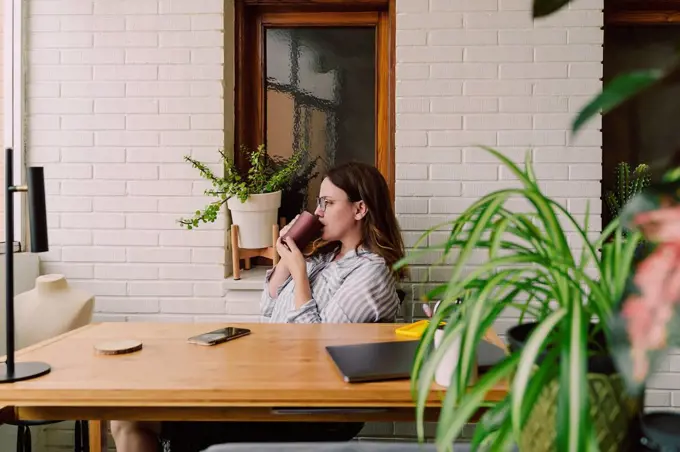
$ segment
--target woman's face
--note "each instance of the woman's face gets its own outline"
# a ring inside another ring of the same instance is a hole
[[[322,236],[322,240],[331,241],[341,240],[346,237],[348,233],[358,227],[359,222],[365,214],[365,208],[362,202],[350,202],[345,191],[336,186],[326,177],[321,183],[319,195],[319,204],[314,213],[319,216],[321,222],[324,226]]]

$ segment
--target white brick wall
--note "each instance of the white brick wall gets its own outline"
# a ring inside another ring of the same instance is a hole
[[[231,71],[224,71],[224,35],[232,33],[232,7],[225,8],[222,0],[128,0],[75,0],[47,1],[33,0],[28,3],[29,67],[27,85],[29,163],[45,165],[48,182],[51,249],[43,258],[45,272],[64,272],[74,284],[95,292],[97,318],[108,320],[146,320],[150,314],[166,320],[184,320],[200,314],[227,315],[222,289],[210,291],[201,288],[200,281],[212,280],[221,283],[224,275],[224,221],[192,232],[182,230],[175,220],[205,205],[204,184],[182,157],[187,153],[216,164],[219,149],[232,147],[233,110],[225,113],[223,85],[230,87]]]
[[[203,206],[205,184],[181,157],[188,153],[211,163],[219,162],[218,148],[232,149],[233,121],[232,0],[28,0],[28,42],[27,97],[29,162],[46,166],[51,249],[43,258],[45,272],[64,272],[71,281],[97,294],[97,319],[111,321],[157,320],[192,321],[253,318],[252,297],[243,294],[226,302],[223,275],[225,234],[223,223],[183,232],[174,220]],[[600,87],[602,52],[602,0],[580,0],[549,19],[533,21],[530,16],[531,0],[397,0],[397,57],[396,206],[407,244],[413,244],[423,229],[460,213],[481,194],[513,184],[507,172],[475,144],[495,146],[516,161],[523,160],[525,150],[531,148],[543,187],[581,217],[589,199],[592,213],[600,213],[601,139],[597,120],[573,142],[567,130],[574,114]],[[677,355],[670,358],[650,386],[649,406],[680,406],[676,371],[680,371]],[[441,280],[450,272],[448,266],[427,267],[434,257],[426,257],[414,269],[414,296]],[[410,427],[374,425],[375,435],[407,435]],[[68,445],[71,433],[54,429],[46,442],[54,446]],[[497,326],[507,328],[515,321],[509,317]]]
[[[576,110],[601,87],[602,61],[602,0],[578,0],[569,8],[548,19],[531,20],[531,0],[433,0],[417,2],[402,0],[397,2],[397,208],[403,229],[414,235],[461,212],[480,196],[497,189],[517,185],[512,175],[487,153],[474,147],[477,143],[495,147],[515,161],[523,161],[526,149],[532,149],[537,174],[545,190],[583,217],[586,201],[592,201],[591,212],[600,213],[601,142],[599,121],[595,121],[574,141],[568,131]],[[417,295],[432,284],[449,279],[449,266],[426,269],[435,257],[423,259],[423,267],[415,269],[420,281],[428,284],[422,287],[415,283],[412,292]],[[502,330],[513,324],[513,319],[504,319],[499,326]],[[597,216],[590,221],[596,231],[601,226]],[[414,316],[421,314],[420,307],[414,307]]]

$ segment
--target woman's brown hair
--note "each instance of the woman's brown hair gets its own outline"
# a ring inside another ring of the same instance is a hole
[[[362,222],[362,245],[370,251],[380,255],[391,269],[405,255],[404,244],[392,204],[388,186],[384,177],[374,166],[357,162],[350,162],[331,168],[325,176],[335,185],[347,193],[350,202],[364,201],[367,209],[367,213]],[[320,241],[314,244],[313,254],[329,251],[338,245],[335,243],[325,243]],[[399,279],[406,277],[406,268],[401,268],[396,275]]]

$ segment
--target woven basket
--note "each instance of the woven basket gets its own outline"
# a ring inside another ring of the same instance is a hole
[[[592,373],[587,375],[590,411],[600,452],[619,452],[628,449],[630,422],[636,415],[640,407],[637,399],[633,399],[626,394],[623,379],[617,374],[608,375]],[[557,450],[556,441],[557,437],[556,430],[557,401],[559,384],[558,379],[554,379],[543,390],[539,396],[522,432],[519,445],[522,452],[552,452]]]

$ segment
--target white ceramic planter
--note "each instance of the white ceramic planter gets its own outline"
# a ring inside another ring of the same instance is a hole
[[[272,229],[273,225],[278,224],[278,210],[281,204],[281,190],[273,193],[259,194],[251,195],[245,202],[241,202],[237,197],[232,197],[226,202],[231,214],[232,224],[239,225],[239,244],[240,248],[251,249],[256,249],[273,246],[272,239]]]

